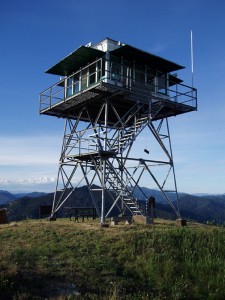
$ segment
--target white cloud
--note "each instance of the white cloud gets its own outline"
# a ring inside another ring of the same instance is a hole
[[[32,178],[24,179],[20,179],[17,181],[15,181],[16,184],[25,185],[42,184],[54,183],[55,182],[55,178],[54,177],[50,178],[46,176],[45,177],[39,178]]]
[[[0,137],[0,189],[6,189],[10,191],[33,191],[37,189],[40,191],[53,191],[55,187],[55,177],[57,174],[58,163],[61,145],[61,137],[56,135],[46,136],[39,136],[20,136]]]
[[[55,188],[56,181],[54,177],[50,177],[44,176],[46,177],[28,178],[21,178],[17,180],[11,179],[6,179],[0,180],[0,189],[7,189],[8,191],[15,192],[31,192],[35,191],[46,192],[52,192],[56,189]]]
[[[40,185],[52,183],[55,183],[55,177],[50,177],[44,176],[46,177],[32,178],[21,178],[17,180],[11,179],[1,179],[0,182],[0,186],[19,185]]]
[[[156,54],[161,53],[165,51],[166,51],[167,47],[166,45],[159,42],[157,42],[153,47],[152,45],[149,51],[151,53],[152,53]]]
[[[204,124],[199,123],[197,116],[190,119],[184,117],[184,123],[181,119],[175,118],[171,119],[171,124],[170,128],[175,166],[179,190],[187,191],[187,186],[191,191],[198,192],[224,192],[222,184],[224,181],[224,169],[225,167],[224,154],[225,141],[221,138],[222,130],[222,125],[216,124],[221,129],[216,132],[215,126],[209,126],[203,130]],[[47,135],[39,136],[20,136],[0,137],[0,189],[14,190],[19,191],[54,191],[55,186],[62,139],[61,135]],[[159,155],[150,138],[144,131],[138,138],[134,148],[136,152],[130,154],[134,157],[152,159],[153,153]],[[148,142],[149,155],[144,154],[145,143]]]
[[[0,166],[13,166],[44,165],[48,164],[49,165],[57,163],[60,153],[61,141],[58,136],[36,136],[32,137],[26,136],[22,136],[20,137],[17,136],[13,137],[0,137]]]
[[[10,183],[10,180],[6,179],[2,179],[1,181],[0,179],[0,186],[6,186],[10,185],[11,181]]]

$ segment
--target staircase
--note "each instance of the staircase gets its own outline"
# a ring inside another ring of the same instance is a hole
[[[123,153],[124,150],[131,145],[137,137],[147,125],[151,119],[153,119],[161,109],[163,106],[162,102],[156,102],[151,105],[150,109],[143,111],[145,112],[140,112],[143,107],[143,106],[136,112],[136,116],[139,115],[136,119],[133,125],[123,130],[120,131],[123,132],[122,136],[114,142],[113,147],[112,145],[111,150],[118,151],[118,153]]]
[[[123,153],[124,150],[128,148],[142,131],[157,114],[161,110],[163,106],[162,102],[159,101],[154,103],[146,110],[146,105],[142,105],[137,108],[130,116],[134,121],[132,125],[128,127],[123,128],[119,128],[120,138],[114,139],[114,142],[109,147],[111,151],[115,151],[118,153]],[[121,199],[123,202],[126,208],[130,211],[132,215],[138,215],[143,216],[144,214],[141,209],[138,202],[137,198],[135,198],[129,188],[127,183],[121,176],[119,168],[115,168],[112,162],[107,161],[106,168],[106,182],[108,186],[108,189],[112,191],[116,194],[115,201],[111,209],[117,204],[117,200]],[[120,163],[116,162],[120,165]]]
[[[135,198],[129,190],[126,183],[120,176],[118,169],[115,169],[112,164],[107,164],[107,169],[106,180],[109,185],[109,188],[116,194],[116,198],[120,198],[123,202],[128,210],[130,211],[132,215],[139,215],[143,216],[143,212],[142,212],[138,202],[137,198]]]
[[[141,117],[137,119],[134,125],[133,125],[126,131],[124,135],[119,141],[118,145],[121,152],[123,152],[127,147],[131,145],[136,138],[145,127],[147,124],[148,119],[149,121],[149,117],[147,116],[143,117]]]

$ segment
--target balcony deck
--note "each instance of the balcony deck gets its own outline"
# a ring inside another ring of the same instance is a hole
[[[86,121],[90,121],[90,117],[94,120],[103,102],[103,99],[108,98],[115,108],[121,117],[137,102],[146,105],[146,111],[148,110],[151,103],[160,102],[162,108],[154,118],[155,120],[173,116],[196,110],[197,108],[197,93],[196,89],[190,87],[182,84],[178,80],[172,84],[168,83],[168,88],[166,92],[160,92],[158,87],[153,85],[136,82],[127,77],[119,75],[115,80],[112,73],[102,76],[102,70],[100,69],[82,78],[79,74],[79,80],[75,82],[72,86],[68,86],[67,82],[69,77],[65,78],[40,94],[40,114],[50,115],[55,117],[76,119],[79,115],[80,111],[83,107],[87,108],[89,115],[83,113],[81,120]],[[109,114],[109,125],[113,125],[116,121],[114,113]],[[104,122],[104,117],[98,120],[99,123]],[[74,78],[78,73],[69,76]]]

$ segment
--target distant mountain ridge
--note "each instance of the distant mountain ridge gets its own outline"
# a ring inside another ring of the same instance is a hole
[[[0,190],[0,205],[3,205],[8,204],[8,203],[17,199],[25,197],[25,196],[34,198],[42,196],[48,194],[46,193],[40,192],[22,193],[11,193],[7,191],[3,190]]]
[[[156,201],[160,203],[165,203],[165,198],[161,191],[147,188],[145,187],[141,187],[142,190],[147,197],[148,198],[151,196],[155,197]],[[145,196],[143,194],[140,190],[139,188],[135,188],[134,193],[135,197],[139,199],[140,201],[144,201],[145,200]],[[168,193],[170,200],[175,202],[177,200],[176,198],[176,194],[172,192],[170,193]],[[179,192],[178,195],[179,199],[180,199],[186,195],[188,195],[189,194]]]
[[[16,196],[9,192],[8,191],[0,190],[0,205],[3,205],[9,203],[11,201],[15,200],[16,198]]]
[[[197,221],[201,223],[205,223],[207,222],[219,224],[225,224],[225,194],[211,195],[207,194],[207,195],[203,194],[202,196],[198,195],[198,196],[185,193],[178,193],[178,198],[179,206],[182,218],[189,219]],[[156,200],[156,207],[161,208],[161,213],[163,211],[169,213],[167,202],[163,195],[160,191],[156,190],[152,190],[145,187],[142,188],[147,197],[153,196]],[[174,204],[176,208],[177,201],[175,193],[169,193],[170,199]],[[143,195],[137,188],[134,192],[137,198],[143,201],[144,199]]]
[[[197,196],[184,193],[179,193],[179,205],[182,217],[188,220],[192,220],[203,223],[210,222],[218,224],[225,224],[225,194],[219,195],[211,195]],[[36,192],[27,194],[21,198],[17,198],[19,194],[15,195],[5,191],[0,191],[0,205],[8,207],[8,216],[10,221],[31,218],[39,218],[39,207],[42,205],[52,205],[54,194],[52,193],[42,193]],[[167,219],[173,219],[177,218],[160,191],[143,188],[143,190],[147,197],[154,196],[156,200],[155,216]],[[76,189],[59,212],[58,216],[65,216],[65,206],[81,206],[92,207],[93,205],[87,186],[84,186]],[[135,196],[139,199],[144,209],[145,207],[144,196],[136,189]],[[172,193],[170,198],[176,207],[176,197]],[[118,213],[115,210],[114,213]],[[106,203],[108,205],[107,200]]]

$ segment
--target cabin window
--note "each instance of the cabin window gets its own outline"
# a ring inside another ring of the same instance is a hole
[[[79,87],[79,73],[78,73],[73,76],[69,77],[67,80],[67,97],[69,97],[79,92],[80,88]]]
[[[97,75],[96,73],[97,79],[96,78],[97,82],[101,79],[101,76],[104,76],[104,71],[103,66],[106,64],[100,63],[103,61],[99,60],[96,62],[96,69]]]
[[[93,64],[89,66],[89,84],[91,85],[95,83],[96,81],[96,64]]]
[[[152,73],[147,72],[147,77],[146,75],[147,83],[148,87],[149,87],[151,92],[155,92],[155,75]]]
[[[72,77],[69,77],[67,80],[67,97],[68,97],[72,96],[73,92],[73,81]]]
[[[167,94],[167,79],[166,74],[159,74],[158,79],[158,83],[157,88],[158,92],[163,94]]]
[[[145,82],[145,73],[142,71],[136,69],[135,72],[135,80],[137,83],[141,83],[144,84]]]
[[[80,90],[79,74],[80,73],[78,73],[74,75],[73,78],[73,93],[75,94],[79,92]]]
[[[85,90],[88,86],[88,69],[87,67],[83,69],[82,70],[82,79],[81,86],[82,90]]]
[[[121,77],[121,65],[114,63],[112,63],[111,66],[111,79],[114,80],[120,81]]]

